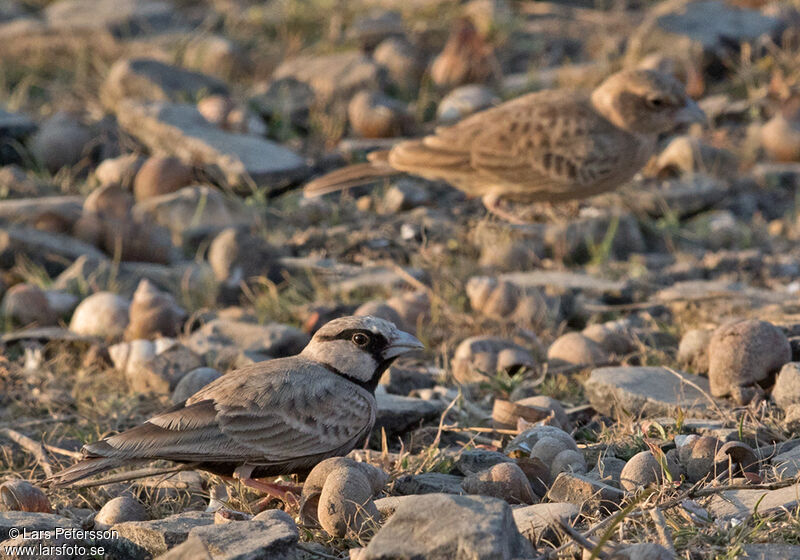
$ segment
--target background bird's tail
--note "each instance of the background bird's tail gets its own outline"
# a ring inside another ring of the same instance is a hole
[[[402,173],[391,167],[387,162],[385,155],[389,152],[373,152],[368,163],[355,164],[333,171],[307,183],[304,188],[304,196],[308,198],[316,197],[354,187],[366,185],[374,182],[379,179],[394,176]]]
[[[87,458],[80,461],[74,465],[60,472],[55,474],[44,481],[45,485],[51,487],[59,487],[66,486],[83,479],[124,465],[126,461],[113,457],[98,457],[96,458]]]

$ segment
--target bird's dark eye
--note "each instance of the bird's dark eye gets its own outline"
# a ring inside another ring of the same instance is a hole
[[[367,345],[370,340],[368,336],[362,333],[357,333],[352,336],[352,342],[358,346],[362,347]]]
[[[647,99],[647,104],[652,108],[658,109],[659,108],[663,107],[665,104],[665,100],[659,97],[653,97]]]

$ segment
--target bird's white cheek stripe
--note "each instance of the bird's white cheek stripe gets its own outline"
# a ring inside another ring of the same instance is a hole
[[[360,349],[348,340],[331,340],[309,345],[304,351],[304,355],[321,363],[327,364],[339,371],[345,372],[348,376],[363,382],[369,381],[373,376],[378,366],[377,362],[367,353]]]

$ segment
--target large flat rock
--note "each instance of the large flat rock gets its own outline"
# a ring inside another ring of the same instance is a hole
[[[796,511],[800,502],[800,483],[776,490],[739,489],[723,492],[713,497],[707,507],[707,511],[716,518],[726,520],[735,518],[743,519],[752,514],[756,508],[759,514],[763,515],[778,510],[785,509],[791,511]]]
[[[800,560],[800,546],[796,545],[769,543],[761,544],[750,544],[742,546],[744,554],[743,558],[750,560]]]
[[[521,534],[533,542],[549,532],[561,530],[561,523],[571,524],[580,514],[580,507],[576,504],[565,502],[553,502],[536,504],[514,508],[513,515],[515,522]]]
[[[274,71],[273,80],[293,79],[308,85],[314,92],[316,103],[327,103],[337,99],[347,100],[360,89],[379,89],[383,83],[382,67],[359,51],[349,51],[324,55],[302,55],[284,62]]]
[[[106,31],[119,38],[124,38],[165,31],[179,25],[179,18],[174,7],[170,2],[155,0],[59,0],[48,5],[42,12],[49,29],[68,32],[79,31]]]
[[[458,558],[477,560],[507,560],[532,557],[532,549],[529,542],[518,531],[509,505],[501,500],[480,496],[458,496],[443,494],[428,494],[399,501],[395,512],[372,539],[359,558],[363,560],[380,560],[422,558],[429,560],[447,560]]]
[[[618,408],[623,409],[632,415],[654,416],[674,414],[679,408],[691,416],[693,412],[699,414],[706,410],[710,405],[707,397],[693,385],[698,387],[708,395],[710,390],[707,378],[681,372],[676,375],[661,367],[606,367],[593,370],[584,385],[591,404],[597,411],[612,417]]]
[[[131,521],[113,525],[112,529],[118,532],[120,538],[112,541],[112,557],[139,559],[151,558],[164,553],[168,550],[186,541],[191,530],[198,527],[214,524],[214,513],[194,511],[188,511],[157,520],[145,521]]]
[[[446,406],[440,401],[428,401],[416,398],[388,394],[378,393],[376,397],[378,407],[374,429],[379,431],[383,427],[388,433],[399,433],[407,430],[417,425],[424,420],[431,420],[438,417]]]
[[[120,102],[125,99],[132,99],[140,101],[178,101],[198,100],[204,96],[215,94],[229,94],[227,86],[219,79],[152,59],[144,58],[134,58],[130,59],[120,59],[113,64],[101,88],[101,100],[108,109],[116,110]]]
[[[11,535],[8,533],[13,529],[20,531],[51,531],[58,527],[78,527],[78,524],[71,520],[56,514],[12,511],[0,512],[0,541],[7,540]]]
[[[289,515],[279,510],[267,510],[249,521],[237,521],[228,523],[199,526],[192,529],[186,541],[159,558],[163,560],[201,560],[205,558],[216,560],[288,560],[296,558],[295,548],[298,538],[298,529]]]
[[[212,176],[217,177],[232,186],[277,188],[306,174],[307,168],[302,158],[290,150],[266,139],[252,135],[227,132],[208,122],[193,105],[167,102],[140,103],[129,100],[120,103],[117,117],[122,127],[156,153],[172,155],[189,162],[205,165]]]

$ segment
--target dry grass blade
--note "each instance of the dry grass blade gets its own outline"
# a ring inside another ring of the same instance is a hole
[[[712,396],[691,380],[687,379],[674,369],[665,366],[664,369],[681,380],[682,383],[685,383],[698,391],[706,398],[720,418],[724,418],[729,421],[733,420],[730,415],[722,410]]]

